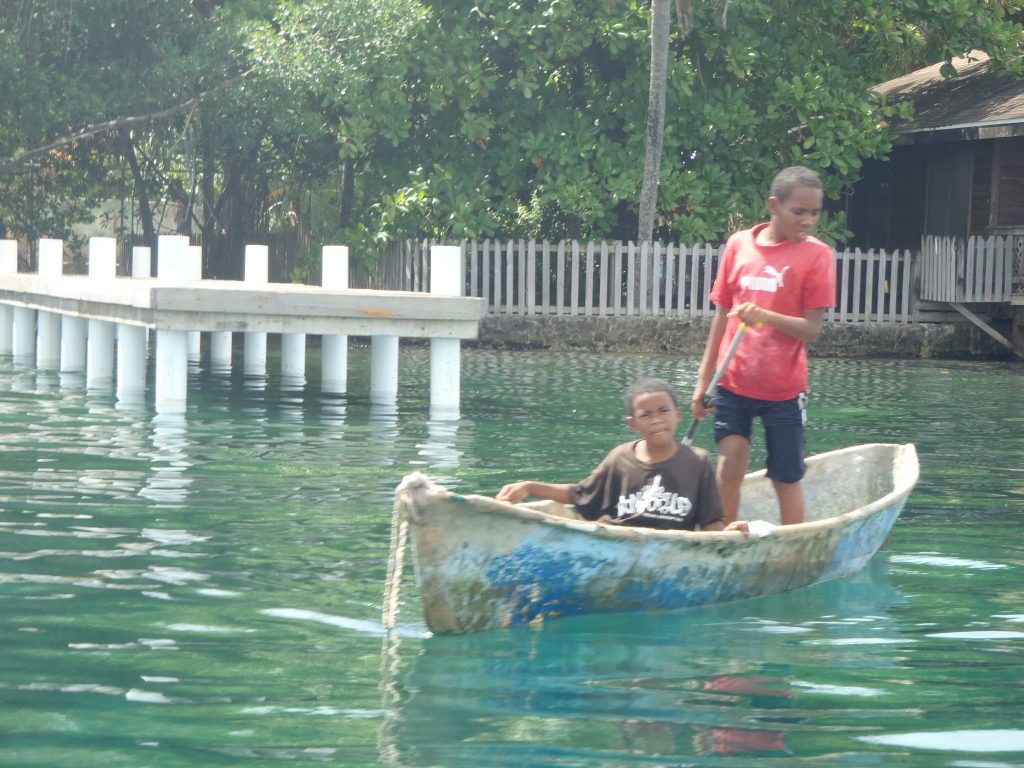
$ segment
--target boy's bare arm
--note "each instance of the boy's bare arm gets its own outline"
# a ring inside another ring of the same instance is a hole
[[[820,337],[823,328],[826,312],[825,308],[806,309],[803,317],[799,317],[782,314],[761,307],[751,302],[745,302],[732,309],[729,313],[729,317],[736,317],[749,324],[755,324],[762,323],[773,327],[787,335],[801,340],[805,342],[814,342]]]
[[[534,481],[521,481],[505,485],[494,498],[500,501],[517,503],[530,496],[554,501],[564,504],[571,504],[571,484],[557,484]]]

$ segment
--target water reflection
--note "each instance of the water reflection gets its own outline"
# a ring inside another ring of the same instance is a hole
[[[872,736],[862,737],[862,741],[877,744],[946,752],[1012,753],[1017,754],[1024,752],[1024,730],[1014,729],[979,729],[975,730],[962,730],[892,734],[883,736]],[[986,763],[990,766],[1011,766],[1004,763]],[[959,763],[959,765],[968,765],[981,766],[981,763]]]
[[[34,392],[36,388],[37,373],[33,364],[25,363],[18,363],[16,360],[14,370],[12,374],[9,378],[9,389],[13,392]]]
[[[144,390],[124,390],[117,398],[114,405],[119,411],[123,411],[127,413],[143,415],[149,412],[149,406],[147,396]]]
[[[368,423],[373,432],[374,443],[383,449],[376,452],[377,456],[376,464],[383,466],[392,466],[398,463],[395,453],[395,448],[399,435],[398,423],[399,411],[395,402],[371,402],[369,408]]]
[[[456,447],[460,425],[457,421],[437,420],[431,419],[428,423],[428,440],[417,445],[419,456],[423,457],[423,463],[429,467],[438,469],[459,467],[463,452]]]
[[[58,392],[61,386],[61,377],[58,371],[54,370],[41,369],[37,371],[35,382],[36,391],[42,394],[52,394]]]
[[[891,650],[859,647],[833,674],[835,686],[804,679],[836,665],[835,654],[812,644],[816,641],[857,636],[894,636],[886,616],[905,597],[889,583],[885,564],[877,560],[858,576],[782,595],[683,612],[581,617],[510,631],[426,638],[418,654],[407,653],[404,670],[396,666],[393,647],[386,646],[382,664],[383,699],[389,715],[381,731],[382,759],[394,765],[472,765],[500,745],[502,764],[529,764],[537,749],[565,747],[569,761],[616,766],[630,755],[659,755],[672,761],[710,755],[790,755],[789,737],[810,721],[810,701],[823,695],[865,699],[879,694],[866,686],[844,685],[850,669],[890,667],[896,662]],[[501,733],[517,733],[516,743],[504,742]],[[799,631],[778,632],[780,626]]]
[[[343,395],[323,394],[320,399],[319,405],[320,421],[323,427],[325,436],[329,439],[338,440],[343,438],[346,430],[347,408],[347,401]]]
[[[280,395],[276,404],[280,417],[284,421],[294,423],[303,423],[305,415],[305,391],[306,381],[304,376],[282,375],[280,381]]]
[[[243,386],[246,391],[253,393],[267,391],[268,377],[266,373],[246,370],[243,377]]]
[[[422,469],[455,490],[491,492],[520,476],[576,480],[626,435],[621,390],[637,374],[657,375],[688,387],[696,362],[664,357],[465,350],[461,418],[442,425],[429,417],[427,352],[413,347],[403,358],[403,392],[392,408],[369,407],[367,348],[353,347],[349,396],[305,396],[278,388],[277,375],[219,377],[202,370],[190,377],[188,412],[176,418],[120,406],[109,393],[87,394],[82,373],[53,387],[36,373],[0,361],[0,642],[0,696],[17,705],[0,709],[0,763],[44,765],[151,764],[175,767],[229,760],[288,761],[288,765],[602,766],[898,765],[902,767],[1012,765],[1017,754],[984,754],[987,743],[1015,746],[1022,627],[1021,546],[1010,533],[1023,523],[1024,390],[1019,368],[973,364],[813,361],[812,439],[816,451],[880,438],[916,442],[923,476],[894,532],[892,547],[857,577],[767,599],[680,613],[578,618],[479,636],[426,638],[412,566],[407,565],[397,630],[386,636],[381,618],[394,487],[410,468]],[[934,736],[957,732],[957,745]],[[708,429],[697,440],[712,448]]]
[[[62,391],[73,396],[85,390],[86,384],[85,371],[59,371],[59,386]]]
[[[304,392],[306,385],[306,379],[304,375],[281,373],[279,380],[280,387],[282,392]]]
[[[151,433],[152,450],[149,455],[150,461],[150,475],[139,495],[161,505],[184,506],[187,501],[189,488],[193,482],[187,473],[192,465],[189,455],[191,445],[188,436],[187,423],[183,414],[158,414],[153,417]]]

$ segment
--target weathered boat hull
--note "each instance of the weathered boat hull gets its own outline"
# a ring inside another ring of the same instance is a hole
[[[787,591],[859,571],[884,543],[919,476],[914,445],[870,444],[810,457],[804,485],[808,504],[808,523],[772,528],[763,535],[746,536],[737,532],[694,532],[625,527],[573,519],[574,510],[551,503],[510,505],[485,496],[452,494],[418,473],[406,477],[396,492],[396,502],[408,520],[426,623],[433,633],[478,631],[579,614],[679,609]],[[745,478],[741,519],[777,522],[777,500],[763,470]]]

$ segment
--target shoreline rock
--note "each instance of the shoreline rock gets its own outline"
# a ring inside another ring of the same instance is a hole
[[[643,318],[556,316],[488,316],[481,321],[478,339],[463,343],[472,346],[505,349],[589,350],[597,352],[648,352],[695,356],[702,354],[711,318]],[[826,322],[822,337],[808,348],[809,356],[829,358],[960,359],[1009,360],[1013,357],[1008,350],[974,325],[967,323],[934,323],[898,324]]]

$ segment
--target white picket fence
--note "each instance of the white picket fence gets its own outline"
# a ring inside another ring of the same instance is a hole
[[[529,241],[469,240],[463,242],[466,295],[486,298],[490,315],[521,315],[655,317],[708,317],[715,311],[709,297],[722,246],[709,244],[693,245],[562,241],[557,243]],[[911,251],[855,250],[837,252],[837,286],[836,307],[829,311],[829,320],[843,322],[909,323],[919,319],[914,284],[914,258]],[[353,274],[353,287],[419,291],[429,290],[428,241],[403,241],[381,256],[372,271]]]
[[[1015,276],[1018,283],[1024,272],[1021,249],[1021,238],[1012,236],[971,237],[967,241],[928,236],[923,238],[921,254],[921,280],[920,297],[925,300],[964,303],[994,303],[1009,302],[1014,291]]]

